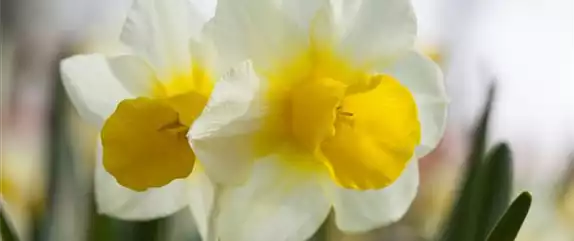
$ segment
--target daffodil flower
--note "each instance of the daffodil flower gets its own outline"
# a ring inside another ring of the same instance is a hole
[[[363,232],[388,224],[402,217],[416,195],[418,184],[418,158],[427,154],[437,145],[443,133],[447,103],[441,72],[432,61],[412,49],[417,27],[409,0],[286,0],[282,1],[250,0],[243,1],[219,0],[215,16],[206,26],[206,32],[214,41],[219,53],[232,63],[248,59],[253,60],[244,68],[249,78],[231,79],[216,84],[204,112],[195,122],[188,135],[195,152],[213,181],[220,183],[243,183],[237,187],[223,189],[217,199],[218,213],[215,223],[220,241],[306,240],[319,228],[333,207],[337,227],[346,232]]]
[[[120,37],[121,41],[129,48],[128,52],[112,56],[100,54],[76,55],[62,61],[61,68],[64,84],[73,103],[82,117],[101,128],[95,184],[98,208],[100,212],[119,218],[136,220],[157,218],[168,215],[188,205],[192,191],[208,181],[198,168],[196,157],[185,136],[195,120],[203,110],[213,87],[213,81],[218,75],[213,64],[213,53],[208,45],[202,43],[201,30],[213,13],[216,4],[212,1],[192,2],[185,0],[136,0],[128,15]],[[198,195],[195,200],[203,200]]]

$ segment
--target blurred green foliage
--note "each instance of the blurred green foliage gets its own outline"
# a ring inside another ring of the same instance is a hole
[[[450,217],[444,224],[442,232],[437,240],[444,241],[485,241],[493,229],[494,230],[488,240],[499,241],[513,241],[531,205],[524,205],[524,193],[514,202],[517,206],[513,205],[506,213],[512,190],[512,157],[510,149],[506,143],[496,144],[489,153],[485,156],[488,130],[488,122],[492,112],[495,90],[493,86],[489,92],[486,105],[473,135],[472,150],[467,162],[461,189],[457,200],[453,207]]]

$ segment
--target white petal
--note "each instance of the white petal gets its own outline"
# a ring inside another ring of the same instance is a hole
[[[207,232],[209,220],[211,213],[213,201],[213,184],[207,176],[202,168],[197,164],[189,178],[189,202],[191,213],[194,218],[196,226],[202,238],[205,239]]]
[[[436,64],[428,58],[416,52],[410,52],[395,63],[392,67],[382,70],[382,72],[389,73],[396,78],[413,93],[418,110],[419,120],[421,124],[421,144],[416,150],[417,157],[423,157],[435,148],[441,139],[446,125],[446,119],[448,103],[442,72]]]
[[[80,55],[71,57],[63,60],[60,66],[64,85],[73,103],[81,116],[86,120],[100,127],[106,118],[113,113],[118,103],[122,100],[135,96],[127,90],[113,74],[104,55],[92,54],[94,55]]]
[[[219,236],[221,241],[299,241],[306,240],[314,234],[325,220],[330,210],[330,205],[324,193],[321,185],[315,176],[307,175],[292,168],[287,167],[279,161],[271,157],[256,162],[253,177],[244,185],[236,188],[224,190],[221,197],[220,203],[221,207],[218,219]]]
[[[189,194],[188,181],[184,179],[172,181],[170,184],[160,188],[152,188],[142,192],[137,192],[126,188],[117,183],[114,177],[109,174],[104,168],[102,161],[102,147],[100,142],[98,142],[97,159],[95,174],[95,194],[98,213],[105,214],[117,218],[127,220],[147,220],[164,217],[170,215],[187,206]]]
[[[129,14],[121,35],[122,41],[133,48],[135,52],[142,55],[151,63],[158,73],[161,79],[169,79],[172,74],[188,74],[184,71],[190,71],[191,60],[189,53],[189,42],[191,38],[198,39],[204,24],[213,16],[215,5],[214,0],[197,0],[193,1],[185,0],[136,0]],[[185,73],[172,73],[169,71],[177,71]]]
[[[144,59],[131,55],[123,55],[115,57],[109,59],[109,66],[112,72],[127,90],[137,96],[148,96],[152,94],[153,83],[157,81],[157,78],[151,67]]]
[[[324,0],[282,0],[280,8],[284,14],[300,28],[301,28],[301,32],[307,33],[314,20],[319,9],[320,9],[328,4],[328,1]]]
[[[347,33],[354,23],[361,6],[365,2],[360,0],[356,1],[334,0],[323,0],[318,10],[317,10],[309,23],[311,26],[310,30],[314,40],[318,41],[319,44],[341,44],[342,40],[346,37]]]
[[[206,27],[206,34],[210,36],[219,50],[219,53],[227,60],[226,66],[231,66],[248,58],[252,59],[258,68],[265,68],[270,67],[277,62],[295,54],[301,54],[302,46],[306,45],[308,36],[298,31],[296,25],[288,20],[278,7],[276,1],[260,0],[247,0],[243,1],[229,0],[219,0],[215,17],[210,22]]]
[[[369,231],[392,223],[399,220],[407,211],[416,195],[419,181],[418,164],[418,160],[413,159],[400,177],[390,186],[380,190],[358,191],[333,186],[333,192],[334,196],[333,205],[335,213],[336,223],[340,230],[351,233]]]
[[[187,0],[190,2],[193,15],[192,17],[194,26],[192,32],[195,34],[192,36],[198,37],[203,29],[204,24],[214,17],[217,3],[217,0]]]
[[[383,58],[391,58],[407,50],[413,46],[416,35],[416,21],[410,1],[402,0],[363,0],[361,1],[332,1],[333,18],[338,29],[341,39],[340,47],[343,54],[358,64],[362,64]]]
[[[216,182],[231,183],[241,182],[247,178],[253,161],[255,157],[249,139],[260,127],[260,120],[264,114],[260,106],[259,97],[260,81],[253,69],[251,62],[246,61],[230,71],[218,81],[203,112],[191,127],[188,138],[196,155],[201,162],[209,176]]]

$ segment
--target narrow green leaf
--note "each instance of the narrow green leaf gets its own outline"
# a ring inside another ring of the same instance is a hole
[[[488,126],[492,110],[494,100],[495,92],[495,87],[491,86],[488,93],[486,102],[484,108],[477,126],[473,134],[472,147],[471,152],[469,158],[469,167],[466,172],[476,174],[478,167],[481,166],[486,148],[486,143],[488,131]]]
[[[503,143],[495,146],[492,150],[487,158],[481,177],[481,186],[480,195],[482,196],[477,216],[475,240],[484,240],[498,219],[502,216],[510,201],[510,195],[512,187],[512,165],[511,152],[507,144]]]
[[[487,241],[514,241],[529,211],[532,201],[532,197],[530,193],[526,192],[522,192],[514,201],[510,207],[506,211],[504,215],[498,222],[488,237]]]
[[[472,149],[466,164],[466,169],[464,173],[462,185],[459,190],[459,194],[449,218],[443,226],[439,240],[446,241],[461,241],[459,240],[471,241],[475,240],[475,236],[477,228],[477,217],[479,214],[479,208],[477,208],[480,204],[481,199],[480,195],[481,191],[481,174],[483,171],[484,155],[488,130],[488,124],[491,113],[492,106],[495,90],[494,86],[490,89],[487,100],[480,119],[473,134],[472,145]]]
[[[3,208],[0,207],[0,228],[1,240],[10,241],[17,241],[19,240],[13,227],[10,222],[8,217]]]

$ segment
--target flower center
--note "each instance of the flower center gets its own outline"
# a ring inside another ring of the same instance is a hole
[[[351,110],[343,106],[346,96],[367,92],[376,88],[381,83],[382,75],[376,75],[371,77],[367,77],[362,80],[356,81],[352,86],[347,84],[330,78],[319,78],[304,82],[294,87],[290,96],[291,122],[291,134],[300,146],[312,152],[316,152],[324,140],[334,136],[336,132],[335,125],[337,121],[341,121],[351,123],[354,119],[355,113]]]
[[[396,79],[389,75],[368,73],[376,63],[353,64],[333,50],[333,44],[312,37],[310,47],[300,54],[271,64],[271,67],[263,70],[263,74],[268,80],[268,86],[263,98],[269,103],[267,119],[263,120],[262,129],[255,139],[254,146],[255,151],[264,155],[280,149],[283,159],[292,165],[302,169],[312,165],[313,171],[317,169],[315,163],[307,165],[305,160],[310,159],[300,156],[310,153],[318,163],[326,166],[333,180],[342,187],[362,190],[383,188],[393,183],[400,175],[413,156],[415,148],[419,143],[421,135],[416,103],[411,92]]]
[[[164,186],[176,179],[187,177],[192,171],[195,161],[195,156],[187,140],[186,135],[193,121],[199,116],[206,104],[208,95],[211,90],[211,83],[204,81],[206,75],[199,78],[188,78],[176,78],[167,84],[157,83],[151,97],[142,97],[124,100],[118,105],[115,111],[105,122],[101,132],[101,137],[103,149],[103,164],[105,168],[121,185],[136,191],[143,191],[149,188]],[[198,87],[198,83],[204,83]]]
[[[300,146],[314,153],[318,151],[319,144],[327,138],[335,135],[335,120],[337,116],[342,114],[341,102],[344,97],[346,89],[346,85],[338,81],[326,78],[306,82],[297,87],[292,91],[290,100],[291,102],[291,133],[293,137]]]
[[[305,82],[292,90],[290,97],[290,115],[291,133],[297,145],[311,152],[328,167],[333,178],[343,187],[364,190],[388,186],[398,178],[411,158],[420,139],[420,125],[418,121],[415,102],[408,90],[392,77],[385,75],[372,75],[351,85],[328,78],[323,78]]]

